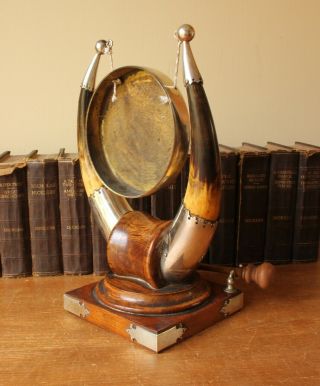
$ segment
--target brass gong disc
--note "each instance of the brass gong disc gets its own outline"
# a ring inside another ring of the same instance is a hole
[[[115,193],[129,198],[140,197],[151,194],[172,181],[180,171],[186,158],[188,150],[188,114],[186,105],[178,90],[172,87],[172,82],[162,74],[139,67],[123,67],[114,71],[104,78],[94,93],[89,107],[87,119],[87,136],[89,155],[100,178],[106,187]]]

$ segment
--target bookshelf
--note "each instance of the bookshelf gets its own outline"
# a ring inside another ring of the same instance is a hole
[[[246,386],[286,385],[318,385],[320,381],[320,370],[318,363],[320,352],[320,296],[320,263],[277,266],[278,274],[274,284],[270,289],[264,291],[242,283],[241,288],[245,293],[245,307],[242,311],[160,354],[155,354],[133,344],[121,337],[84,322],[63,310],[62,297],[64,292],[99,279],[92,275],[86,276],[30,277],[19,279],[0,279],[0,303],[2,314],[0,325],[1,336],[0,355],[0,385],[7,385],[120,385],[205,385],[209,384]],[[215,273],[215,279],[221,281],[222,277]]]

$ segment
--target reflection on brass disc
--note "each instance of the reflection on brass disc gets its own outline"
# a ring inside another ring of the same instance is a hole
[[[168,108],[169,100],[165,93],[149,74],[142,70],[128,77],[125,81],[116,87],[116,101],[108,104],[101,127],[103,148],[108,162],[118,180],[139,190],[148,191],[160,180],[168,167],[170,161],[172,149],[174,145],[173,116],[170,108]]]
[[[127,67],[114,71],[102,81],[93,96],[88,115],[87,130],[88,145],[92,161],[100,177],[106,186],[116,193],[128,197],[139,197],[153,192],[168,182],[180,171],[186,156],[188,148],[187,121],[187,109],[178,91],[165,86],[159,78],[149,71],[135,67]]]

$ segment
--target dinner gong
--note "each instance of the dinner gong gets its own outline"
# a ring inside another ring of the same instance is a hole
[[[100,83],[93,96],[88,110],[87,121],[87,130],[88,150],[95,169],[106,187],[115,193],[130,198],[139,197],[153,193],[173,180],[180,171],[187,155],[188,147],[188,115],[186,106],[183,99],[177,89],[172,87],[172,81],[158,72],[137,67],[123,67],[112,72]]]
[[[101,56],[112,54],[112,40],[99,40],[96,45],[96,51],[82,82],[78,107],[78,146],[82,177],[91,208],[107,242],[106,258],[109,270],[103,279],[98,282],[70,291],[64,295],[64,308],[77,316],[157,352],[185,339],[240,310],[243,305],[243,293],[235,287],[235,277],[242,277],[248,282],[253,281],[262,287],[267,286],[272,276],[272,266],[227,268],[202,265],[201,261],[207,250],[218,225],[221,196],[221,170],[217,136],[209,104],[203,86],[203,81],[191,50],[190,42],[194,37],[194,29],[189,25],[183,25],[177,31],[178,49],[182,48],[182,63],[188,102],[188,109],[174,82],[160,72],[138,66],[128,66],[114,69],[95,87],[96,74]],[[150,195],[172,182],[180,172],[190,150],[188,185],[179,209],[171,221],[164,221],[143,212],[133,210],[127,199]],[[209,271],[228,273],[226,285],[219,285],[213,282],[213,277]]]

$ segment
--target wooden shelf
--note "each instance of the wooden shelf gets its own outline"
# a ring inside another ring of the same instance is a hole
[[[98,280],[95,276],[9,279],[0,279],[0,308],[1,312],[0,331],[0,385],[132,385],[234,385],[238,386],[295,385],[320,385],[320,263],[278,266],[278,275],[273,287],[263,291],[254,286],[238,285],[245,293],[245,308],[240,312],[160,354],[156,354],[136,345],[117,335],[94,326],[63,310],[63,294],[67,291]],[[217,274],[216,279],[221,282],[222,278]]]

